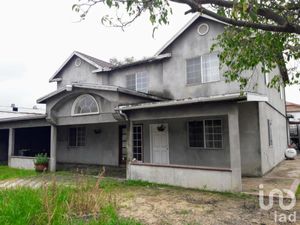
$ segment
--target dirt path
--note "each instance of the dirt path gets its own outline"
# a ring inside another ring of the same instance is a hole
[[[290,223],[275,223],[275,210],[278,215],[282,213],[287,213],[279,209],[277,203],[270,212],[259,209],[258,199],[255,197],[249,197],[245,198],[240,196],[233,196],[229,194],[222,194],[181,189],[171,188],[168,187],[164,188],[143,187],[143,188],[136,187],[118,192],[119,211],[122,216],[135,218],[146,224],[192,224],[215,225],[232,224],[236,225],[257,224],[264,224],[268,225],[273,224],[292,224]],[[300,208],[298,204],[298,208],[296,209],[299,222],[293,224],[300,224]]]

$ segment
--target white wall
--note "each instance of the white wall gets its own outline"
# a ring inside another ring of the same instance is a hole
[[[16,157],[12,156],[14,157],[10,157],[10,164],[9,166],[13,168],[28,169],[32,170],[35,169],[34,161],[34,157]]]

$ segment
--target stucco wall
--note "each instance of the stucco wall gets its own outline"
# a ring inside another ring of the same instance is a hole
[[[199,18],[178,38],[164,51],[165,53],[169,52],[172,54],[172,58],[164,63],[163,68],[163,80],[165,92],[169,93],[170,97],[175,98],[181,98],[201,96],[209,96],[227,93],[239,92],[239,87],[237,83],[225,83],[225,79],[221,75],[221,81],[217,82],[212,82],[203,84],[187,85],[186,78],[186,59],[200,56],[204,54],[210,53],[210,49],[217,35],[224,31],[224,25],[203,18]],[[203,22],[208,24],[210,28],[208,33],[204,36],[200,36],[197,31],[198,26]]]
[[[149,89],[149,93],[158,95],[159,96],[164,96],[164,93],[162,83],[163,80],[162,75],[162,63],[160,62],[154,62],[152,63],[139,65],[114,71],[109,73],[108,80],[109,84],[117,86],[126,87],[126,76],[132,74],[139,72],[147,72],[149,80],[149,84],[148,89]]]
[[[70,84],[75,82],[86,83],[102,84],[102,76],[91,72],[97,69],[97,68],[88,63],[83,60],[81,60],[81,65],[77,67],[74,62],[78,58],[77,56],[73,56],[72,58],[65,66],[60,72],[57,77],[62,79],[62,81],[58,82],[57,85],[58,88],[64,87],[66,84]]]
[[[139,165],[130,165],[129,170],[129,175],[128,179],[142,180],[159,183],[179,186],[191,188],[195,188],[212,190],[221,191],[234,191],[234,188],[232,186],[232,179],[234,179],[231,172],[227,171],[215,171],[196,169],[177,168],[165,167],[158,167]]]
[[[258,103],[253,102],[251,103],[245,103],[239,104],[239,120],[240,142],[241,156],[242,176],[258,176],[262,174],[261,167],[261,149],[259,131],[258,107]]]
[[[13,168],[28,169],[33,170],[35,167],[34,162],[34,158],[32,157],[22,157],[12,156],[14,157],[10,157],[10,164],[9,166]]]
[[[114,123],[108,124],[100,124],[86,125],[86,146],[82,147],[68,147],[68,126],[58,127],[57,148],[57,162],[62,163],[85,163],[92,164],[109,165],[113,165],[117,166],[118,164],[119,145],[118,140],[118,124]],[[94,133],[95,129],[100,129],[102,133]]]
[[[261,102],[259,104],[259,126],[260,130],[261,150],[262,172],[263,174],[267,172],[284,159],[284,152],[287,147],[287,135],[286,120],[284,116],[275,110],[270,106],[267,103]],[[268,136],[268,119],[272,121],[272,135],[273,145],[269,147]]]
[[[228,136],[228,125],[226,116],[218,116],[214,117],[200,117],[184,118],[164,120],[157,120],[136,122],[136,124],[143,124],[144,140],[144,162],[150,163],[150,124],[154,124],[167,123],[169,131],[169,156],[170,164],[204,166],[230,168],[230,152]],[[190,148],[188,145],[188,121],[199,120],[203,119],[222,119],[223,123],[223,130],[224,134],[223,139],[223,149],[212,149]]]
[[[114,91],[108,91],[87,89],[77,88],[73,88],[72,92],[65,92],[57,95],[50,99],[47,103],[46,109],[48,117],[51,117],[56,124],[59,125],[85,124],[116,122],[116,119],[112,115],[116,113],[114,109],[120,105],[132,103],[137,103],[153,101],[147,98],[127,94]],[[99,109],[100,113],[93,115],[72,116],[72,107],[76,98],[84,94],[89,94],[93,96],[97,102]]]

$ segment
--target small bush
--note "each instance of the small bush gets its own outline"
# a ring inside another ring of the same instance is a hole
[[[34,161],[35,164],[48,164],[49,159],[48,158],[46,153],[42,154],[44,153],[40,153],[36,155]]]

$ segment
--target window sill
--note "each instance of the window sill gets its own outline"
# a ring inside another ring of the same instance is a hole
[[[96,112],[98,113],[92,113],[78,114],[71,114],[72,117],[85,116],[96,115],[100,115],[100,112]]]
[[[188,147],[189,150],[194,150],[209,151],[221,151],[226,149],[223,148],[209,148],[195,147]]]
[[[215,81],[205,82],[201,82],[189,83],[191,84],[186,83],[186,85],[187,87],[192,86],[196,86],[209,84],[221,82],[223,80],[217,80]]]

